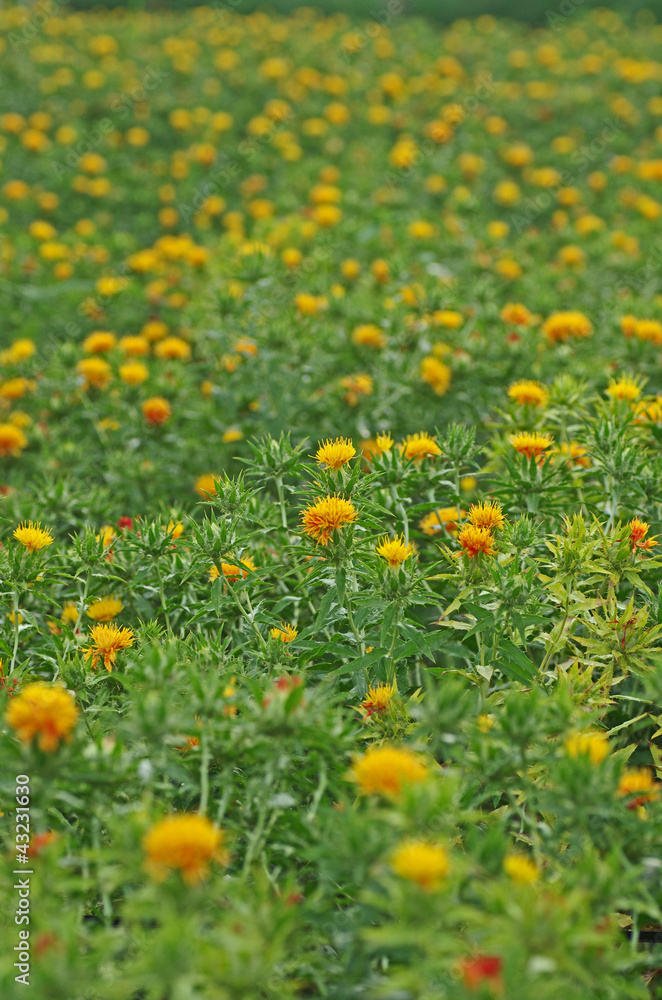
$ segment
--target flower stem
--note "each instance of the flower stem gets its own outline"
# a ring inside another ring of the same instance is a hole
[[[245,608],[239,596],[235,591],[231,582],[228,582],[228,588],[234,601],[243,618],[248,622],[258,641],[263,653],[267,654],[267,644],[258,627],[254,620],[254,612],[248,591],[243,591],[247,603]]]
[[[202,816],[206,815],[209,797],[209,775],[208,770],[209,766],[210,754],[206,734],[203,732],[201,736],[201,753],[200,776],[200,784],[201,790],[200,799],[199,814]]]
[[[550,641],[550,645],[544,657],[540,667],[540,673],[542,674],[547,667],[552,656],[556,650],[557,644],[562,637],[565,626],[568,619],[569,611],[569,594],[568,592],[566,599],[563,618],[558,627],[558,633],[556,639]]]
[[[80,598],[80,605],[77,619],[73,627],[74,642],[80,628],[83,616],[89,588],[93,571],[90,570],[87,576],[82,594]],[[67,657],[72,641],[68,636],[63,653],[63,657]],[[57,672],[55,676],[57,677]]]
[[[171,629],[170,621],[165,598],[164,584],[158,561],[155,560],[155,564],[158,582],[159,584],[159,590],[162,614],[163,613],[168,630]]]
[[[18,650],[19,636],[19,594],[18,590],[14,590],[13,595],[13,612],[14,618],[13,622],[14,634],[14,640],[12,658],[9,671],[10,675],[13,672],[16,664]]]
[[[279,500],[279,504],[281,515],[281,519],[282,527],[287,530],[288,529],[287,516],[285,501],[283,484],[281,476],[276,476],[275,481]]]
[[[390,646],[388,656],[390,662],[389,667],[388,682],[389,686],[393,684],[395,678],[396,664],[394,658],[394,651],[398,636],[399,612],[399,607],[394,622],[393,635]]]

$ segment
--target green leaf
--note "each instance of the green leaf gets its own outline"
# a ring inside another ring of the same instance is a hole
[[[386,608],[382,623],[380,635],[380,645],[386,645],[389,637],[392,633],[394,626],[397,627],[396,622],[399,609],[397,603],[393,602]]]
[[[221,602],[223,590],[223,584],[220,576],[213,581],[211,589],[211,603],[218,617],[220,617],[221,609]]]
[[[335,594],[333,590],[329,590],[321,602],[313,627],[312,634],[315,635],[321,628],[328,617],[332,606],[333,606]]]
[[[340,568],[337,569],[335,579],[337,596],[340,604],[344,604],[345,596],[346,578],[346,574],[344,570]]]
[[[499,645],[499,654],[506,654],[504,659],[499,655],[496,664],[506,675],[527,684],[540,682],[538,669],[525,653],[508,640],[502,639]]]
[[[363,669],[377,662],[384,657],[388,655],[388,650],[384,648],[373,649],[369,654],[357,658],[331,671],[334,675],[351,674]]]

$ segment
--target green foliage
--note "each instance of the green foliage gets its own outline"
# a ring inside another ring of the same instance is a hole
[[[547,30],[471,16],[472,4],[415,2],[406,10],[457,22],[443,34],[422,20],[353,7],[354,20],[300,10],[290,18],[251,15],[246,1],[153,16],[142,2],[128,15],[5,7],[0,12],[0,172],[0,759],[0,997],[46,1000],[644,1000],[662,996],[662,558],[659,242],[660,30],[647,14],[627,24],[612,12],[526,8]]]

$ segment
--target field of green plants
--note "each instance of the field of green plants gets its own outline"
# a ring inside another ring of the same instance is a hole
[[[614,11],[562,9],[542,30],[485,16],[439,28],[387,4],[365,21],[301,9],[288,16],[243,13],[230,1],[183,12],[75,12],[62,0],[0,10],[0,995],[3,1000],[638,1000],[662,996],[662,549],[662,27],[649,15],[628,26]]]

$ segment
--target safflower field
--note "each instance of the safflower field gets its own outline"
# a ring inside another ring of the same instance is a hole
[[[662,34],[651,13],[631,20],[608,10],[557,12],[540,28],[486,16],[439,26],[387,5],[368,21],[298,9],[289,16],[242,13],[239,1],[177,12],[80,12],[56,2],[0,10],[0,748],[0,997],[45,1000],[275,1000],[301,998],[400,1000],[636,1000],[662,996],[662,548]]]

